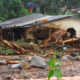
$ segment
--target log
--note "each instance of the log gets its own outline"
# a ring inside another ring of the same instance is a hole
[[[17,64],[21,61],[15,61],[9,60],[8,59],[7,64]]]
[[[13,48],[13,46],[6,40],[1,41],[6,45],[11,48]]]
[[[64,43],[68,43],[73,42],[79,40],[80,40],[79,38],[73,38],[69,39],[61,42]]]
[[[17,44],[8,42],[7,40],[3,40],[3,43],[8,46],[11,50],[17,54],[23,54],[27,52],[31,52],[33,50],[26,50]]]

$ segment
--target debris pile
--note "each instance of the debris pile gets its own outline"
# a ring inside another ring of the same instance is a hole
[[[38,44],[41,46],[43,46],[41,45],[46,46],[50,43],[52,44],[50,46],[54,45],[50,42],[53,42],[56,46],[55,48],[59,46],[56,45],[63,45],[61,46],[66,45],[64,46],[69,48],[72,47],[78,47],[79,48],[80,47],[79,42],[80,44],[80,39],[75,37],[72,37],[71,39],[71,33],[70,33],[65,30],[57,28],[54,28],[50,27],[52,28],[47,27],[43,27],[39,28],[35,28],[32,33],[33,33],[33,36],[37,39],[34,39],[38,41],[41,40],[41,43],[39,44],[38,42],[36,45],[38,45]],[[24,54],[28,52],[35,52],[33,51],[38,52],[40,52],[40,49],[41,47],[38,49],[39,48],[34,49],[34,46],[26,45],[26,49],[25,46],[23,47],[17,44],[12,42],[8,42],[7,40],[2,40],[2,42],[14,52],[17,54]]]

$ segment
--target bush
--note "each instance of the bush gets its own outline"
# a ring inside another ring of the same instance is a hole
[[[48,79],[50,80],[50,78],[54,75],[58,76],[57,77],[57,80],[60,80],[62,75],[62,73],[60,67],[61,63],[59,59],[56,59],[56,57],[52,57],[54,58],[49,60],[49,65],[50,69],[48,75]]]

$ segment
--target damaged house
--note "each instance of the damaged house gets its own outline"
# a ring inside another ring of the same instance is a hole
[[[32,39],[33,40],[37,39],[40,40],[44,40],[48,38],[49,36],[50,30],[51,32],[51,33],[61,29],[65,30],[70,33],[70,37],[72,38],[73,37],[80,37],[80,30],[79,32],[80,24],[80,19],[72,17],[73,16],[63,15],[53,16],[49,15],[35,14],[31,15],[22,17],[9,20],[3,21],[5,22],[0,23],[0,37],[1,39],[12,40],[17,40],[23,38],[26,40]]]

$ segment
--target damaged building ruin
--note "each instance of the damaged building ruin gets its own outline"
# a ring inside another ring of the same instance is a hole
[[[35,39],[40,40],[44,40],[48,38],[50,34],[51,33],[56,32],[56,31],[61,29],[65,30],[70,33],[70,38],[75,37],[80,37],[80,30],[79,32],[80,24],[80,19],[72,17],[73,16],[63,15],[54,16],[48,15],[36,14],[32,14],[34,15],[31,15],[23,17],[13,19],[5,21],[1,23],[0,24],[0,37],[1,39],[10,40],[8,41],[13,40],[17,40],[23,38],[26,40],[30,39],[33,40],[37,40]]]

